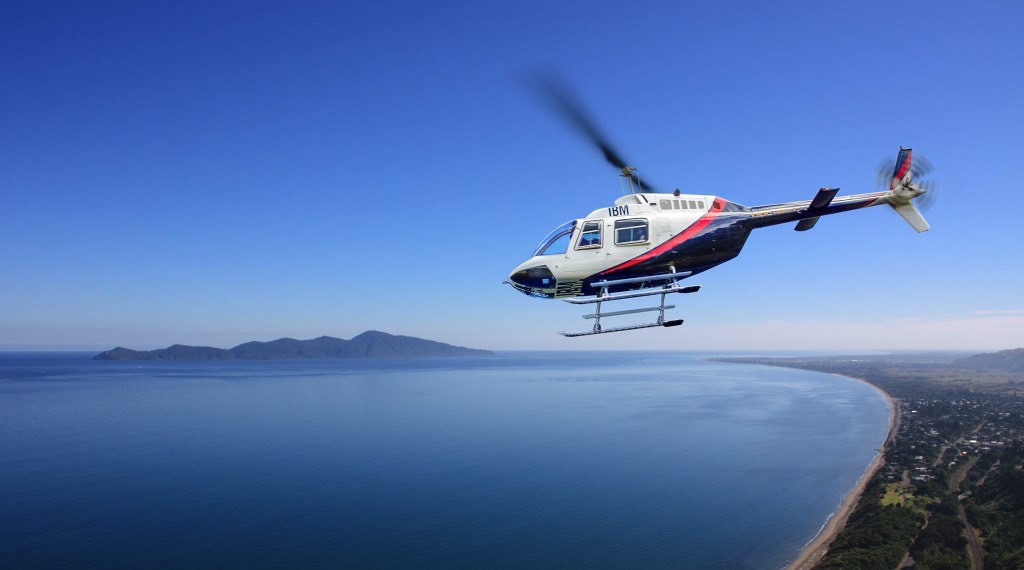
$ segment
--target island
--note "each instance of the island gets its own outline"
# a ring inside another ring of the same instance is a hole
[[[784,358],[723,358],[714,360],[798,368],[842,375],[870,383],[886,396],[893,411],[889,435],[866,474],[820,533],[788,567],[792,569],[929,568],[1024,569],[1024,352],[1024,348],[970,356],[952,353],[910,353],[885,355]]]
[[[254,341],[244,343],[229,349],[175,344],[166,348],[148,351],[140,351],[119,347],[95,355],[94,360],[127,361],[151,360],[172,361],[240,360],[332,359],[378,359],[491,356],[492,352],[486,350],[467,348],[409,336],[396,335],[370,330],[347,340],[326,336],[305,340],[286,338],[265,342]]]

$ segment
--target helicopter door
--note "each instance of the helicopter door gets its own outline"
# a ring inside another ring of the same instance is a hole
[[[583,223],[575,249],[577,250],[600,249],[603,245],[602,224],[600,220],[591,220]]]

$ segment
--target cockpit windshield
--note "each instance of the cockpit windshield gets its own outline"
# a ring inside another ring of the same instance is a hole
[[[573,220],[560,226],[551,232],[540,244],[533,253],[533,256],[565,254],[568,249],[571,239],[572,234],[576,226],[576,221]]]

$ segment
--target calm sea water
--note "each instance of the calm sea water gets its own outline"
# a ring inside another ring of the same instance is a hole
[[[569,567],[780,568],[811,539],[867,466],[886,434],[889,410],[881,395],[866,385],[839,377],[795,370],[706,362],[697,354],[641,353],[504,353],[492,358],[430,360],[152,363],[96,362],[81,354],[0,355],[0,566],[209,567]]]

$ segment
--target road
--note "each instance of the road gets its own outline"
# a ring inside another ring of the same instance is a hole
[[[984,566],[984,559],[983,552],[978,541],[977,532],[970,524],[968,520],[962,503],[958,501],[958,512],[960,520],[964,524],[968,542],[968,547],[973,569],[976,570],[983,570]],[[956,472],[950,481],[949,492],[955,495],[959,494],[961,484],[970,469],[977,461],[979,457],[973,457]]]

